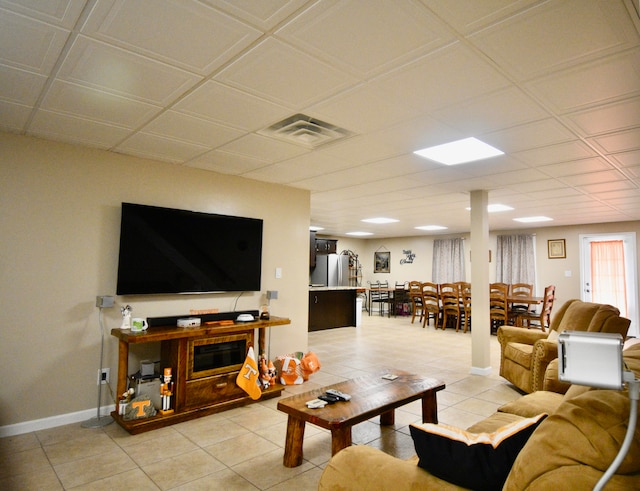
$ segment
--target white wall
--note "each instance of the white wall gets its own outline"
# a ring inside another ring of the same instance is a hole
[[[105,311],[105,367],[110,367],[114,391],[117,368],[117,340],[108,332],[121,324],[120,306],[131,304],[135,316],[182,315],[193,309],[217,308],[221,311],[240,309],[258,309],[263,302],[265,290],[279,290],[278,299],[271,302],[272,315],[290,317],[291,325],[272,329],[272,356],[307,349],[309,192],[175,165],[134,158],[109,152],[0,133],[0,288],[0,315],[2,335],[0,346],[3,386],[0,396],[0,427],[96,407],[100,336],[96,295],[115,295],[121,201],[131,202],[264,219],[262,293],[193,295],[184,296],[116,297],[116,307]],[[104,390],[103,405],[113,404],[111,396]],[[283,268],[282,279],[275,279],[275,267]]]

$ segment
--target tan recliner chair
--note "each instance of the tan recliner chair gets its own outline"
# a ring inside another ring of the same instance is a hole
[[[497,336],[501,346],[500,375],[525,392],[530,393],[545,388],[545,375],[549,364],[558,357],[557,344],[558,335],[565,330],[614,333],[620,333],[625,339],[631,320],[621,317],[618,309],[610,305],[591,303],[574,299],[566,302],[553,317],[548,332],[511,326],[501,326],[498,330]],[[569,385],[561,382],[553,383],[547,380],[547,389],[564,392]]]

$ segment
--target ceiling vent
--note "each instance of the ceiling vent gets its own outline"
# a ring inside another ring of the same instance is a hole
[[[342,139],[352,135],[353,133],[349,131],[319,120],[315,119],[303,114],[296,114],[265,129],[259,131],[258,133],[309,148],[316,148],[322,145]]]

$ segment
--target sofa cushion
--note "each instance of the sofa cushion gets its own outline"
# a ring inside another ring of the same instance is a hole
[[[515,400],[498,407],[498,412],[507,413],[527,418],[543,413],[553,414],[563,401],[563,395],[557,393],[546,391],[538,391],[525,395]]]
[[[434,475],[451,483],[477,490],[493,490],[501,488],[510,471],[516,457],[531,435],[547,414],[541,414],[533,418],[520,419],[509,424],[492,433],[473,433],[448,425],[427,423],[420,425],[410,425],[410,430],[419,459],[418,465]]]
[[[528,369],[531,367],[531,359],[534,345],[530,344],[518,343],[514,342],[512,343],[508,343],[504,349],[504,357],[518,364],[519,365]]]

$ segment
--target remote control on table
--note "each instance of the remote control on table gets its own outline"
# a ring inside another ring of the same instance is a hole
[[[352,398],[351,397],[350,395],[342,392],[335,389],[327,389],[326,394],[334,396],[338,398],[343,401],[348,401]]]
[[[307,401],[306,404],[307,407],[313,409],[321,408],[325,407],[328,403],[325,401],[318,399],[312,399],[314,400]]]
[[[339,401],[340,400],[338,397],[328,394],[323,394],[319,396],[318,395],[318,399],[325,401],[330,404],[332,404]]]

